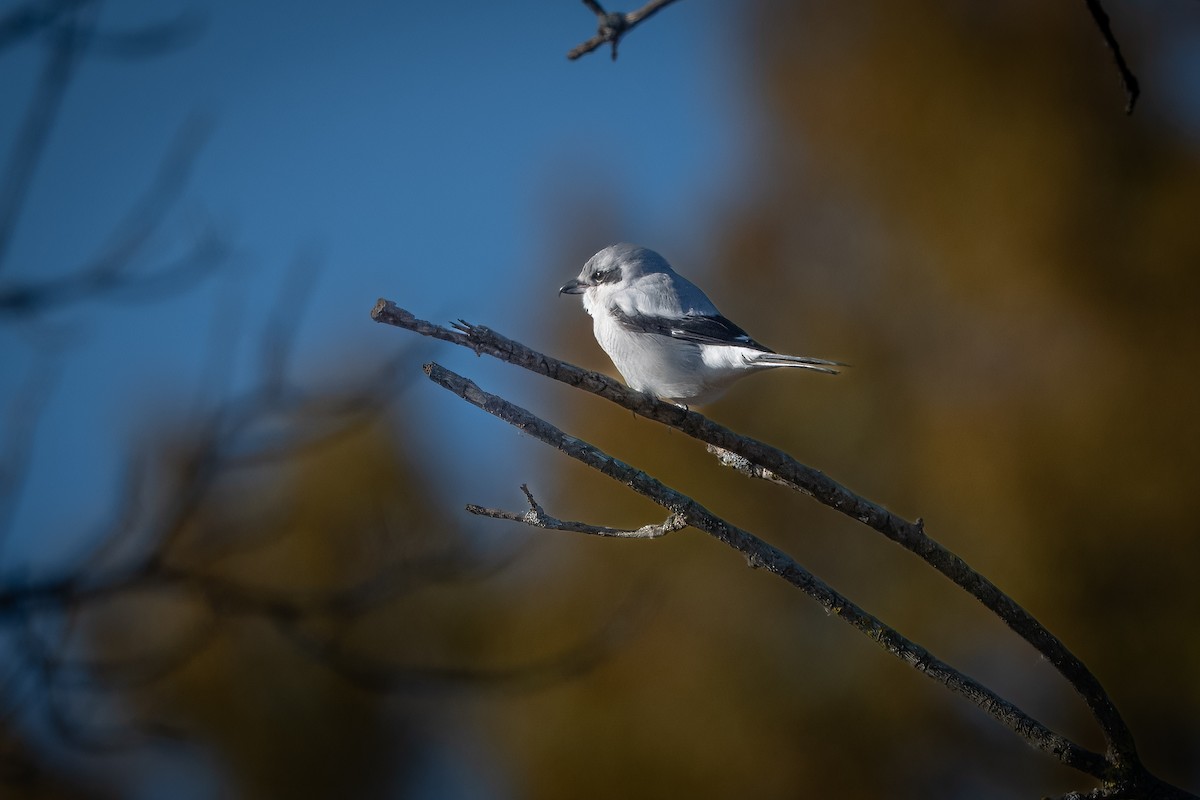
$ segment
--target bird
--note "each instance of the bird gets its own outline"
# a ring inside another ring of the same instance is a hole
[[[626,242],[607,246],[589,259],[578,276],[561,287],[558,294],[581,295],[584,308],[593,319],[594,336],[630,388],[680,406],[704,405],[718,398],[737,380],[753,372],[782,367],[798,368],[836,375],[843,362],[809,357],[779,354],[750,337],[743,329],[723,316],[700,288],[673,270],[664,257],[651,249]]]

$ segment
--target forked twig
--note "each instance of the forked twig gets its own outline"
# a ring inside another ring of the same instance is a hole
[[[468,512],[476,515],[519,522],[533,527],[615,538],[648,539],[658,538],[688,526],[682,515],[672,514],[663,523],[655,525],[646,525],[633,530],[591,525],[575,521],[561,520],[546,514],[542,506],[538,504],[527,485],[522,484],[520,488],[525,495],[531,509],[523,513],[512,512],[469,504],[465,507]]]
[[[584,4],[598,17],[598,31],[596,35],[572,49],[567,56],[569,60],[575,60],[607,43],[611,44],[612,60],[616,60],[619,41],[635,27],[676,0],[652,0],[640,9],[626,13],[619,12],[609,13],[595,0],[583,0]]]

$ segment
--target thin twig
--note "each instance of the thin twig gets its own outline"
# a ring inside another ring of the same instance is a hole
[[[652,0],[640,9],[627,13],[615,12],[610,14],[595,0],[583,0],[584,4],[598,17],[598,31],[596,35],[572,49],[567,56],[569,60],[575,60],[607,43],[612,43],[612,60],[616,61],[619,41],[636,26],[676,0]]]
[[[526,485],[522,483],[521,488],[530,506],[530,510],[524,513],[512,512],[469,504],[465,507],[468,512],[476,515],[519,522],[533,527],[594,535],[604,537],[639,539],[649,539],[658,538],[688,526],[683,517],[677,514],[673,514],[661,524],[644,526],[633,530],[591,525],[575,521],[560,520],[547,514]]]
[[[1100,0],[1085,0],[1086,5],[1107,46],[1111,53],[1122,82],[1126,96],[1125,113],[1131,115],[1140,93],[1138,80],[1124,59],[1120,46],[1112,30],[1109,18],[1102,5]]]

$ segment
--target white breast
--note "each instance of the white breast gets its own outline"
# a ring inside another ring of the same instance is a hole
[[[705,403],[717,398],[742,372],[743,362],[738,348],[703,345],[670,336],[632,331],[618,323],[611,312],[614,306],[627,316],[679,317],[686,313],[717,313],[711,304],[684,309],[679,302],[677,293],[658,284],[671,279],[666,274],[645,275],[632,286],[626,285],[618,292],[606,284],[591,288],[583,294],[583,305],[593,319],[594,337],[613,362],[628,386],[664,399],[681,403]]]

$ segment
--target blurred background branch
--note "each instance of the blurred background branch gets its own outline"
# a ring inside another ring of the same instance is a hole
[[[162,161],[155,179],[108,237],[108,242],[87,262],[53,277],[33,277],[0,281],[0,316],[28,319],[83,301],[98,300],[152,301],[187,289],[214,273],[228,259],[230,247],[213,228],[207,226],[183,247],[183,252],[165,263],[146,268],[139,265],[148,259],[145,252],[155,237],[163,234],[166,220],[183,196],[188,177],[200,152],[209,124],[194,119],[183,126],[171,150]],[[46,265],[30,265],[39,268],[32,272],[46,271]]]
[[[173,422],[155,449],[131,461],[120,511],[84,556],[55,577],[0,581],[0,634],[14,643],[8,667],[23,689],[0,694],[6,716],[44,717],[60,741],[98,754],[198,736],[195,724],[172,719],[185,699],[180,682],[223,649],[240,648],[245,628],[266,624],[278,637],[273,658],[318,664],[355,691],[422,696],[434,690],[530,691],[542,689],[594,669],[631,630],[632,605],[617,606],[592,632],[576,633],[558,650],[500,665],[486,663],[486,643],[456,644],[446,637],[495,575],[510,565],[516,551],[475,555],[456,526],[433,518],[413,501],[425,493],[413,468],[390,462],[392,441],[384,400],[395,395],[402,373],[396,362],[382,365],[363,381],[331,392],[298,391],[282,362],[290,348],[276,338],[264,347],[263,385],[245,396],[226,400],[198,424]],[[449,592],[449,599],[430,603],[428,596]]]
[[[34,356],[28,374],[5,398],[0,505],[0,780],[9,792],[106,796],[114,782],[51,778],[63,765],[166,753],[191,744],[224,747],[231,765],[253,750],[237,740],[246,724],[275,724],[275,705],[304,697],[311,715],[363,729],[346,737],[338,726],[303,726],[290,734],[314,755],[270,783],[288,796],[334,796],[320,781],[368,786],[370,775],[351,779],[328,766],[325,756],[373,739],[372,727],[410,726],[417,711],[384,713],[382,698],[469,692],[521,693],[545,689],[593,670],[634,630],[635,604],[625,602],[570,630],[514,650],[524,623],[506,606],[481,620],[474,609],[521,556],[521,547],[486,548],[429,508],[423,468],[401,454],[407,432],[393,408],[406,353],[386,361],[364,359],[326,387],[308,389],[297,352],[303,314],[321,273],[321,259],[311,249],[293,261],[268,313],[250,386],[232,376],[240,336],[214,336],[195,398],[158,421],[146,420],[147,444],[130,446],[106,517],[90,516],[49,569],[23,566],[32,532],[17,526],[40,438],[52,423],[47,418],[80,337],[67,314],[86,301],[110,313],[118,302],[164,303],[199,286],[231,260],[232,247],[208,220],[182,237],[170,225],[184,201],[214,122],[195,114],[183,123],[148,181],[89,256],[67,268],[13,249],[35,202],[39,171],[49,161],[65,100],[85,58],[158,58],[194,42],[205,21],[195,11],[137,27],[102,27],[99,0],[49,0],[13,6],[0,16],[0,51],[36,43],[43,63],[0,169],[0,323],[25,332]],[[252,755],[235,779],[248,793],[271,759]],[[234,320],[217,308],[213,328],[234,331]],[[239,710],[210,715],[238,696]],[[396,775],[418,767],[400,758]],[[64,220],[59,237],[77,237]],[[63,504],[71,503],[71,489],[61,486]]]

